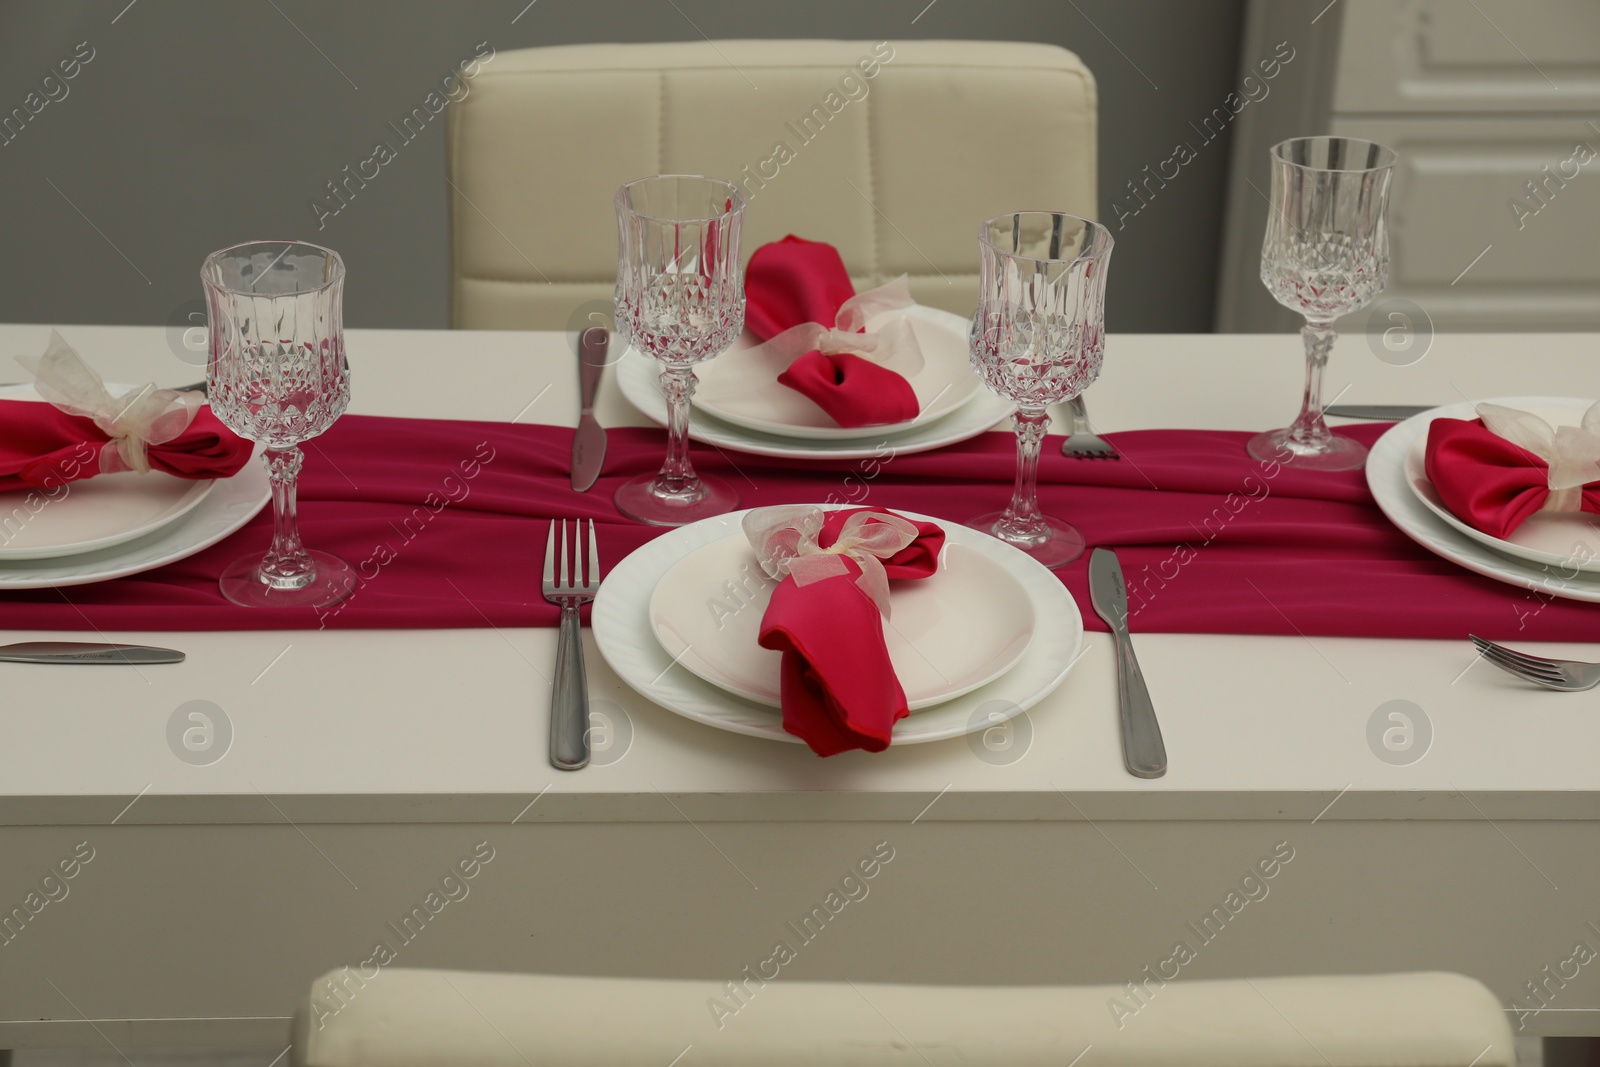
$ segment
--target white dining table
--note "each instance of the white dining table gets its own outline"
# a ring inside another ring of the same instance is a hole
[[[1600,945],[1600,695],[1540,691],[1477,661],[1467,641],[1134,634],[1171,762],[1165,778],[1135,779],[1123,769],[1110,638],[1093,632],[1064,683],[990,746],[967,738],[819,760],[803,747],[720,732],[656,707],[617,680],[585,633],[591,698],[609,721],[593,767],[562,774],[545,758],[554,629],[488,629],[102,633],[186,651],[184,664],[142,669],[0,665],[0,1048],[286,1044],[289,1015],[316,974],[388,953],[328,1000],[355,995],[387,965],[704,979],[708,997],[759,1011],[759,987],[744,977],[785,943],[793,950],[778,979],[992,983],[1130,983],[1125,1011],[1182,978],[1441,969],[1477,976],[1503,999],[1520,1034],[1600,1035],[1600,963],[1575,964],[1575,944]],[[577,372],[567,334],[350,329],[351,413],[575,425]],[[1098,430],[1283,426],[1301,396],[1301,343],[1293,336],[1113,335],[1087,403]],[[1345,402],[1440,403],[1498,395],[1600,395],[1596,334],[1440,335],[1412,366],[1383,362],[1362,334],[1341,338],[1329,367],[1327,395]],[[107,379],[183,384],[204,373],[163,328],[68,326],[60,330]],[[222,709],[233,735],[225,756],[203,766],[177,758],[167,736],[174,710],[199,699]],[[1381,759],[1368,731],[1376,709],[1398,699],[1416,706],[1431,738],[1422,757],[1403,765]],[[0,359],[43,352],[50,326],[0,325]],[[645,424],[606,381],[597,411],[605,426]],[[888,856],[859,894],[829,896],[864,858]],[[0,643],[52,636],[22,629],[0,596]],[[1600,607],[1594,644],[1536,648],[1600,660]],[[1506,585],[1508,614],[1533,595]]]

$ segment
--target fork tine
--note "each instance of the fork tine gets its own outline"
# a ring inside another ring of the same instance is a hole
[[[1510,649],[1489,641],[1476,641],[1475,645],[1484,657],[1529,669],[1540,669],[1548,672],[1556,670],[1554,665],[1521,655]]]
[[[1494,659],[1488,659],[1489,664],[1514,677],[1532,684],[1544,686],[1550,684],[1547,680],[1539,676],[1529,675],[1510,665]]]
[[[1481,643],[1497,648],[1521,661],[1561,666],[1561,661],[1529,654],[1480,638]]]
[[[588,522],[589,536],[588,566],[587,577],[587,586],[597,586],[599,580],[600,568],[594,523],[592,519]]]
[[[554,582],[554,558],[556,533],[554,520],[551,520],[547,542],[543,574],[543,583],[547,586],[552,586]]]
[[[1469,639],[1480,656],[1484,656],[1501,647],[1490,641],[1481,638],[1475,635],[1469,634]]]
[[[1565,690],[1574,688],[1569,681],[1561,677],[1531,673],[1519,668],[1496,661],[1491,661],[1495,665],[1515,677],[1535,685],[1550,689]]]
[[[1564,678],[1557,669],[1533,664],[1525,664],[1504,655],[1496,648],[1483,649],[1483,656],[1492,664],[1498,666],[1507,671],[1530,680],[1543,679],[1559,681]]]
[[[1548,673],[1558,673],[1564,664],[1560,661],[1529,655],[1485,639],[1473,637],[1474,644],[1487,654],[1492,651],[1509,661],[1533,669],[1541,669]]]

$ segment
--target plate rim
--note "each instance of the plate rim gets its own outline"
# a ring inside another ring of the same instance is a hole
[[[804,741],[783,731],[781,714],[715,687],[693,675],[673,680],[666,693],[659,684],[671,670],[646,678],[620,659],[629,652],[670,667],[670,662],[642,615],[655,581],[640,581],[660,565],[655,557],[679,558],[686,549],[711,539],[752,509],[746,509],[671,530],[645,543],[614,566],[608,574],[591,609],[591,628],[599,652],[620,680],[651,703],[681,717],[730,732],[797,744]],[[1058,688],[1081,657],[1085,636],[1081,610],[1059,577],[1015,547],[991,538],[982,542],[1013,568],[1034,577],[1024,588],[1054,600],[1061,613],[1052,619],[1035,598],[1035,632],[1043,632],[1016,667],[997,679],[966,694],[904,718],[895,723],[891,748],[959,737],[985,729],[1025,712]],[[1032,691],[1019,697],[1004,690],[1028,665],[1037,677]],[[973,723],[972,712],[985,703],[1001,699],[1009,706]],[[895,508],[897,514],[950,527],[960,525],[951,521]],[[634,581],[612,581],[619,573],[625,578],[637,570]],[[629,619],[629,603],[640,605],[635,618]],[[630,625],[636,631],[624,645]]]
[[[54,588],[91,584],[141,573],[189,558],[232,535],[258,515],[271,500],[271,483],[263,465],[255,461],[261,448],[253,443],[251,459],[234,477],[214,480],[216,487],[193,509],[175,521],[130,541],[89,553],[46,560],[17,560],[0,562],[0,591]],[[209,515],[219,524],[208,534],[187,540],[181,534]],[[79,562],[63,569],[62,560]],[[231,509],[236,513],[222,521]]]
[[[855,439],[863,436],[862,431],[877,431],[883,433],[901,433],[917,429],[953,414],[976,399],[986,388],[974,373],[972,377],[972,387],[964,397],[935,412],[922,411],[915,418],[896,423],[859,427],[828,426],[814,427],[798,427],[769,423],[764,425],[696,399],[692,403],[697,411],[708,415],[729,426],[770,437],[785,439],[818,441]],[[919,304],[902,310],[907,318],[915,318],[957,333],[970,328],[970,322],[951,312]],[[647,359],[630,346],[624,351]],[[716,360],[708,361],[716,366]],[[719,354],[718,360],[726,357]]]
[[[1001,677],[1017,665],[1032,646],[1036,636],[1037,607],[1026,586],[1017,576],[966,540],[951,541],[947,533],[944,551],[957,544],[965,551],[971,551],[986,563],[998,567],[1015,586],[1027,605],[1030,621],[1027,638],[1016,652],[1002,667],[978,681],[939,696],[908,702],[910,712],[919,712],[961,697]],[[663,649],[668,650],[656,623],[655,598],[660,594],[660,584],[671,572],[684,564],[690,555],[726,541],[732,541],[744,537],[741,531],[729,531],[725,536],[688,550],[662,573],[653,587],[647,605],[651,632]],[[719,682],[690,666],[692,643],[676,662],[703,680],[733,695],[771,709],[780,708],[779,704]],[[981,531],[970,530],[973,534],[981,536]]]
[[[1372,444],[1364,471],[1368,487],[1381,511],[1395,527],[1427,550],[1467,570],[1507,584],[1583,602],[1600,603],[1600,576],[1587,576],[1579,570],[1571,576],[1556,573],[1548,566],[1508,555],[1463,536],[1424,507],[1407,482],[1404,460],[1413,440],[1437,417],[1453,417],[1441,413],[1484,402],[1504,404],[1556,405],[1574,398],[1522,396],[1491,398],[1436,407],[1396,423]]]
[[[0,546],[0,563],[18,563],[34,561],[62,560],[103,550],[138,539],[158,531],[182,519],[202,504],[213,488],[217,479],[190,480],[184,494],[160,515],[130,530],[124,530],[89,541],[49,549],[33,548],[17,552],[9,550],[7,546]],[[119,474],[132,472],[118,472],[111,474],[102,474],[97,477],[115,477]],[[3,507],[6,494],[0,494],[0,511]]]

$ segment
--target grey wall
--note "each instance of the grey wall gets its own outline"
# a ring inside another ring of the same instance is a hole
[[[320,232],[308,203],[344,166],[368,155],[387,122],[408,112],[481,41],[499,50],[562,43],[756,37],[1021,39],[1058,43],[1080,54],[1099,83],[1101,215],[1119,240],[1108,301],[1108,328],[1121,331],[1207,331],[1211,326],[1228,157],[1226,139],[1214,142],[1119,230],[1115,202],[1133,204],[1125,184],[1159,161],[1234,85],[1243,0],[788,0],[377,0],[14,0],[0,0],[0,114],[9,113],[85,41],[94,54],[32,119],[0,147],[0,321],[160,323],[199,295],[197,267],[209,251],[248,238],[296,236],[331,245],[348,260],[347,321],[353,326],[442,327],[447,325],[447,225],[443,122],[434,123]],[[551,145],[580,167],[582,145]]]

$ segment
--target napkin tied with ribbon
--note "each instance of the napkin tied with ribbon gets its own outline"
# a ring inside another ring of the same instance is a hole
[[[1553,427],[1532,413],[1489,403],[1476,404],[1478,420],[1436,419],[1430,424],[1425,456],[1426,473],[1447,509],[1475,529],[1503,539],[1538,511],[1600,513],[1600,402],[1587,409],[1580,426]]]
[[[835,247],[790,235],[755,250],[746,269],[746,326],[764,342],[745,357],[768,361],[779,382],[812,400],[840,426],[851,427],[904,422],[916,417],[922,408],[907,378],[923,368],[923,358],[914,331],[903,315],[893,318],[876,331],[866,330],[868,321],[885,312],[914,307],[904,275],[880,287],[857,294]]]
[[[907,700],[888,656],[882,625],[890,613],[889,580],[927,578],[936,571],[945,534],[937,524],[911,521],[882,509],[862,508],[825,512],[814,504],[753,509],[744,519],[744,529],[767,575],[779,580],[761,622],[759,645],[781,652],[781,701],[784,729],[803,740],[821,757],[856,748],[877,752],[889,746],[894,722],[908,714]]]
[[[51,481],[68,482],[104,473],[161,471],[181,478],[202,479],[232,476],[248,461],[253,446],[224,427],[203,403],[201,395],[146,385],[113,397],[98,373],[54,330],[43,357],[19,357],[18,362],[35,375],[35,386],[44,403],[0,400],[0,491],[50,485]]]

